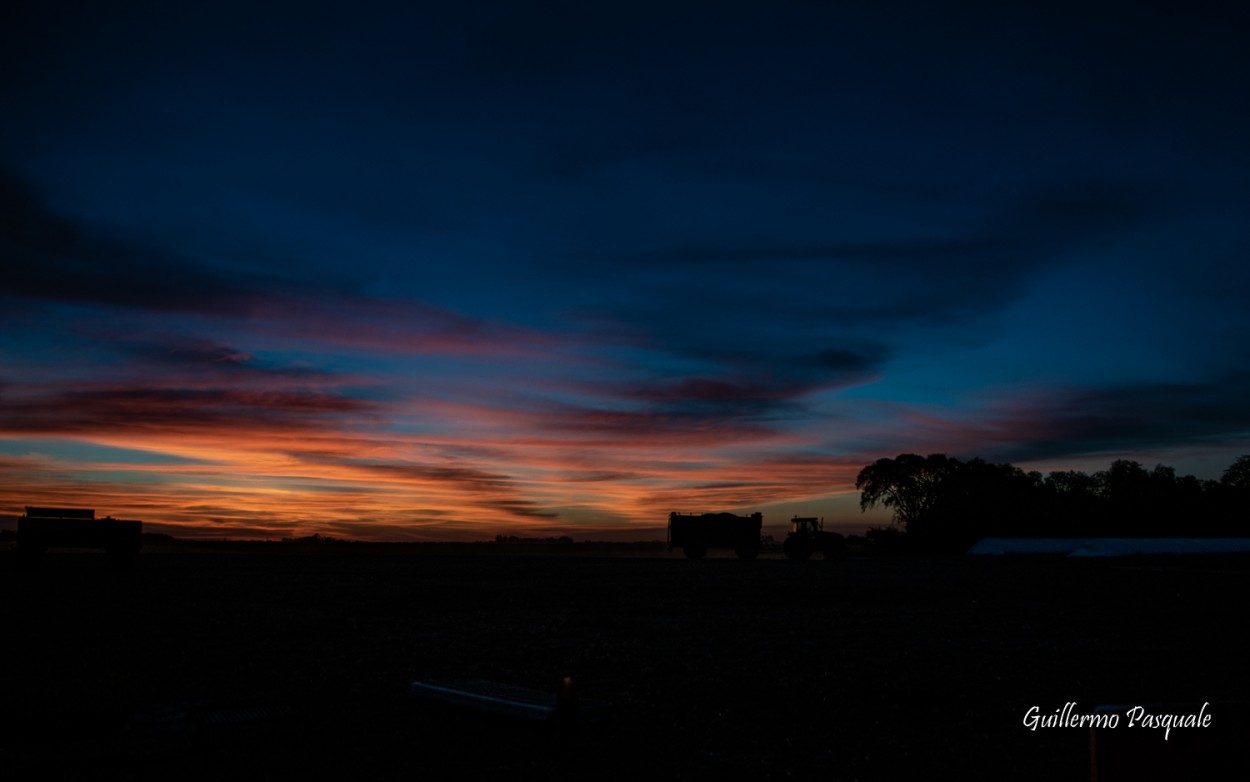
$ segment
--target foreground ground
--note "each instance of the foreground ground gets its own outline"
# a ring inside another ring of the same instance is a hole
[[[0,703],[0,764],[9,771],[158,778],[282,779],[302,775],[351,779],[516,779],[520,778],[884,780],[906,778],[1078,780],[1089,778],[1088,733],[1077,729],[1026,730],[1022,723],[1030,706],[1050,715],[1072,701],[1083,714],[1098,704],[1189,702],[1250,703],[1244,646],[1235,642],[1250,594],[1250,566],[1244,558],[1081,562],[999,558],[865,558],[797,565],[776,559],[686,561],[677,557],[445,556],[353,551],[311,553],[185,550],[147,551],[131,571],[114,571],[99,554],[52,553],[38,570],[17,570],[11,557],[0,559],[3,699]],[[442,677],[480,678],[546,689],[571,673],[585,696],[612,702],[616,719],[569,738],[539,726],[435,709],[407,696],[410,681]]]

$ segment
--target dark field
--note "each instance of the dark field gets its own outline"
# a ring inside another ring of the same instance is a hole
[[[172,548],[144,553],[133,571],[113,571],[101,555],[53,552],[37,571],[17,571],[11,556],[2,557],[3,685],[0,774],[12,780],[67,773],[159,778],[525,779],[1089,779],[1088,734],[1080,729],[1026,730],[1021,722],[1030,705],[1049,715],[1072,700],[1082,714],[1101,703],[1250,702],[1244,635],[1250,568],[1246,559],[1068,561],[1047,559],[867,558],[837,562],[646,557],[421,555],[391,552],[213,552]],[[407,696],[410,681],[433,677],[480,678],[551,690],[563,674],[577,675],[583,697],[611,701],[616,718],[567,738],[547,726],[437,709]],[[1140,731],[1162,743],[1162,731]]]

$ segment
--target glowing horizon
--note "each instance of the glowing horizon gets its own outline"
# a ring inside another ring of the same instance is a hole
[[[727,8],[716,26],[693,8],[630,4],[630,15],[596,3],[567,18],[458,7],[344,11],[342,28],[324,16],[226,3],[210,16],[170,3],[120,21],[108,10],[33,7],[2,31],[15,75],[1,89],[12,120],[0,133],[0,516],[30,505],[83,505],[196,534],[474,540],[499,534],[654,535],[671,511],[763,511],[775,530],[790,512],[825,517],[850,532],[885,521],[855,508],[853,477],[875,459],[914,451],[1062,469],[1131,458],[1211,479],[1250,447],[1250,374],[1245,367],[1250,241],[1250,116],[1242,106],[1247,50],[1225,25],[1142,8],[1129,35],[1116,14],[951,9],[914,31],[899,14],[821,4],[748,13]],[[1011,36],[984,35],[995,13],[1009,16]]]

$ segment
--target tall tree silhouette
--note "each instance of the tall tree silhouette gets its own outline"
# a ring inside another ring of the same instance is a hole
[[[1250,455],[1241,455],[1223,473],[1220,480],[1221,484],[1236,490],[1250,491]]]
[[[1247,522],[1250,518],[1250,455],[1242,455],[1225,470],[1218,482],[1212,481],[1207,488],[1213,514],[1218,520],[1218,529],[1216,534],[1235,536],[1247,535],[1250,531]]]
[[[914,454],[902,454],[893,459],[883,458],[862,469],[857,477],[855,487],[861,491],[860,510],[867,510],[879,504],[893,511],[893,521],[908,531],[930,515],[938,499],[938,489],[944,479],[949,476],[957,464],[942,454],[934,454],[924,457]]]

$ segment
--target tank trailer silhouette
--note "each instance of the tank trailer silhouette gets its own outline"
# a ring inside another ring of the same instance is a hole
[[[141,548],[142,522],[137,520],[122,520],[109,517],[96,520],[94,509],[42,508],[27,506],[18,521],[17,554],[20,560],[27,563],[37,563],[50,547],[88,548],[104,549],[116,564],[129,564]]]
[[[748,516],[724,513],[684,514],[673,512],[669,516],[668,533],[668,551],[680,547],[687,558],[696,559],[703,557],[712,548],[732,549],[740,559],[754,559],[761,551],[762,514],[757,512]],[[823,531],[823,519],[795,516],[791,521],[791,529],[783,545],[783,552],[788,560],[801,561],[809,559],[814,552],[820,551],[827,560],[842,556],[845,539],[841,534]]]
[[[749,516],[741,516],[730,513],[683,514],[674,512],[670,514],[668,529],[668,551],[680,547],[687,558],[696,559],[703,557],[710,548],[732,548],[740,559],[754,559],[761,549],[762,514],[757,512]]]

